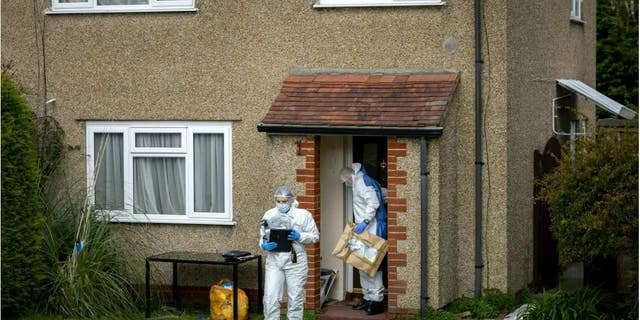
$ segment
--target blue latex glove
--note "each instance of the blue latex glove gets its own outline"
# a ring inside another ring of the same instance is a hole
[[[299,240],[301,236],[299,232],[298,232],[294,229],[292,229],[292,230],[288,236],[288,240]]]
[[[261,245],[261,249],[263,250],[270,251],[276,248],[277,247],[277,243],[275,242],[263,242]]]
[[[369,224],[363,221],[364,222],[361,222],[355,226],[354,231],[356,234],[360,234],[361,233],[365,230],[368,225]]]

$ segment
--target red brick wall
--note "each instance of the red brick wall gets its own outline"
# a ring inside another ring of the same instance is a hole
[[[389,137],[387,140],[387,161],[388,165],[387,174],[387,179],[388,197],[387,201],[388,217],[388,282],[387,286],[388,294],[388,312],[396,314],[403,314],[412,313],[413,310],[407,310],[398,307],[397,300],[398,295],[405,293],[407,286],[406,281],[398,278],[397,267],[406,267],[407,261],[407,254],[399,251],[397,246],[398,240],[406,240],[406,227],[398,225],[398,217],[406,212],[407,208],[406,203],[406,198],[400,197],[397,191],[397,185],[406,185],[406,171],[399,170],[397,164],[397,158],[406,156],[406,143],[399,143],[395,137]]]
[[[305,157],[304,168],[296,169],[296,181],[305,184],[304,194],[298,191],[297,199],[300,204],[300,208],[307,209],[313,216],[318,229],[320,228],[320,169],[319,142],[320,140],[318,136],[308,136],[298,144],[298,156]],[[307,245],[308,266],[309,266],[308,278],[305,290],[306,297],[304,309],[315,309],[319,307],[320,301],[320,242],[311,245]]]

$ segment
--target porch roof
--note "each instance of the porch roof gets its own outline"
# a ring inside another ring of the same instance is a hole
[[[321,73],[297,75],[290,75],[284,80],[279,94],[258,126],[258,131],[262,132],[284,134],[336,134],[359,135],[438,136],[442,133],[441,121],[458,82],[458,73],[453,71],[439,71],[441,72],[401,73]]]

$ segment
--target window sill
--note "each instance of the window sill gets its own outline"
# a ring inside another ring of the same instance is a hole
[[[135,223],[158,224],[181,224],[204,225],[220,225],[233,226],[237,224],[237,222],[229,219],[213,218],[185,217],[160,217],[160,218],[145,216],[144,215],[134,216],[126,214],[117,215],[112,213],[110,221],[117,223]]]
[[[347,3],[323,3],[321,0],[316,2],[313,6],[313,8],[329,8],[352,7],[391,7],[414,6],[443,6],[447,3],[443,1],[418,1],[414,0],[394,1],[378,1],[372,0],[371,2],[359,3],[361,2]]]
[[[177,8],[166,7],[162,8],[156,8],[134,9],[112,9],[108,10],[102,9],[54,9],[56,10],[49,9],[45,10],[44,14],[47,15],[70,14],[97,14],[120,13],[154,13],[187,12],[197,12],[199,8]]]
[[[570,20],[571,24],[572,23],[583,25],[586,23],[585,21],[578,17],[571,17]]]

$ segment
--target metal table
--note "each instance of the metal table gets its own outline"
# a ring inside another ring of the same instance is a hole
[[[233,267],[233,319],[238,320],[238,315],[237,311],[238,303],[238,291],[238,265],[252,260],[257,259],[258,273],[257,281],[258,293],[258,306],[261,306],[262,290],[262,270],[261,255],[253,255],[233,260],[228,260],[223,257],[221,253],[194,252],[184,251],[173,251],[147,257],[145,265],[146,270],[145,279],[146,308],[145,317],[150,317],[150,304],[151,300],[150,293],[150,262],[171,262],[173,268],[172,293],[175,307],[179,308],[180,302],[178,280],[178,264],[182,263],[187,264],[229,265]]]

